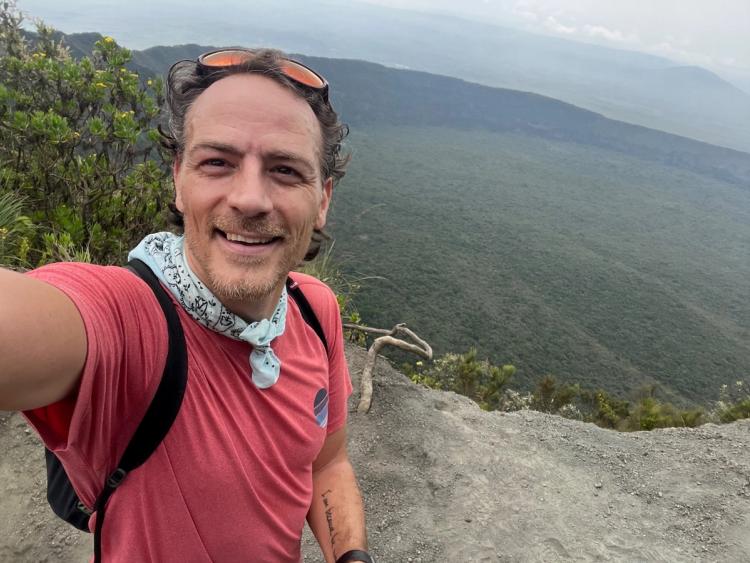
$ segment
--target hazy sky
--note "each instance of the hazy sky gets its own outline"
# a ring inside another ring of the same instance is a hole
[[[491,21],[539,33],[548,34],[625,49],[641,51],[664,56],[677,61],[704,66],[731,74],[740,73],[750,79],[750,0],[460,0],[366,0],[374,4],[425,11],[433,11]]]
[[[565,38],[660,55],[681,63],[704,66],[749,88],[750,81],[750,0],[427,0],[354,0],[377,5],[454,15]],[[57,13],[68,13],[68,20],[87,19],[89,13],[101,11],[102,4],[120,4],[111,0],[101,3],[96,0],[18,0],[19,6],[43,17]],[[126,5],[132,10],[142,10],[146,14],[167,9],[165,4],[180,5],[200,16],[213,3],[193,0],[128,0]],[[273,10],[273,0],[226,0],[220,13],[232,14],[229,6],[240,1],[245,12],[257,4]],[[293,0],[308,6],[321,5],[321,9],[336,9],[335,4],[348,3],[353,0]],[[217,12],[209,12],[215,18]],[[110,11],[118,12],[113,6]]]

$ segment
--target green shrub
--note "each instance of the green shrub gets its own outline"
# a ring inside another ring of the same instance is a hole
[[[750,418],[750,388],[743,380],[738,380],[732,386],[726,385],[722,385],[720,392],[720,399],[716,405],[715,416],[719,422],[726,423],[742,419]]]
[[[574,385],[559,385],[555,377],[551,375],[548,375],[538,382],[532,395],[531,409],[552,414],[559,414],[561,410],[572,405],[580,391],[578,386]]]
[[[33,236],[34,230],[32,222],[24,213],[25,201],[11,193],[0,193],[0,265],[8,267],[28,267],[27,258],[29,247],[29,238]]]
[[[345,273],[333,254],[335,244],[331,243],[324,248],[315,259],[301,265],[298,270],[304,273],[315,277],[328,285],[335,293],[344,323],[349,323],[359,325],[363,323],[355,305],[354,300],[364,278],[357,278]],[[366,345],[366,335],[360,331],[345,329],[345,338],[362,346]]]
[[[432,388],[453,391],[466,396],[476,401],[483,410],[496,410],[501,408],[503,400],[503,393],[516,371],[513,365],[494,366],[488,360],[477,360],[477,350],[473,347],[467,352],[463,354],[449,353],[431,362],[417,362],[414,368],[408,367],[407,374],[414,382],[422,384]]]
[[[73,257],[87,256],[99,263],[121,263],[129,249],[145,234],[164,225],[163,210],[170,199],[168,167],[164,164],[155,126],[162,100],[160,80],[143,80],[124,66],[130,61],[130,52],[108,37],[97,42],[92,56],[74,61],[63,44],[56,40],[52,29],[38,22],[33,42],[27,40],[21,30],[22,17],[12,1],[0,4],[0,194],[23,203],[29,220],[38,228],[24,231],[27,248],[24,256],[15,255],[14,259],[34,266],[67,255]]]
[[[656,428],[677,427],[694,427],[704,422],[704,414],[702,409],[681,410],[668,403],[664,403],[651,396],[647,396],[640,400],[629,415],[622,423],[621,430],[652,430]]]

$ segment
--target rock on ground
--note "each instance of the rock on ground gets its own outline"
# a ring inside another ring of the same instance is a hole
[[[374,403],[369,415],[350,414],[350,451],[365,498],[371,551],[383,562],[628,561],[750,561],[750,421],[691,429],[671,429],[625,434],[537,412],[485,413],[464,397],[417,387],[380,358],[374,381]],[[4,494],[0,496],[0,562],[86,561],[91,549],[91,537],[57,521],[45,504],[43,449],[18,415],[0,414],[0,476]],[[323,561],[309,531],[302,538],[306,563]],[[364,350],[350,346],[348,355],[355,383],[364,359]],[[352,412],[358,398],[355,393],[350,403]]]

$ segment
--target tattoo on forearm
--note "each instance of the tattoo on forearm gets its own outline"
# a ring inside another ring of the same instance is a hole
[[[334,528],[333,521],[333,506],[331,505],[329,495],[333,492],[329,489],[322,493],[322,497],[325,509],[325,513],[329,531],[330,539],[334,557],[335,559],[337,556],[335,543],[336,541],[336,536],[337,534]]]

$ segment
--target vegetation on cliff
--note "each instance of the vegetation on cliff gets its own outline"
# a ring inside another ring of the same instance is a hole
[[[435,389],[453,391],[473,399],[482,409],[503,411],[534,410],[593,423],[601,427],[622,431],[635,431],[671,427],[695,427],[708,422],[725,423],[750,417],[750,387],[740,379],[731,385],[723,385],[720,391],[721,399],[707,408],[680,408],[661,397],[657,386],[651,385],[637,390],[630,401],[620,398],[600,389],[593,390],[560,382],[552,375],[547,375],[539,381],[531,392],[521,393],[510,388],[516,369],[513,365],[494,366],[487,359],[478,359],[477,350],[473,348],[464,354],[449,353],[431,362],[420,361],[403,364],[402,369],[414,382]]]

